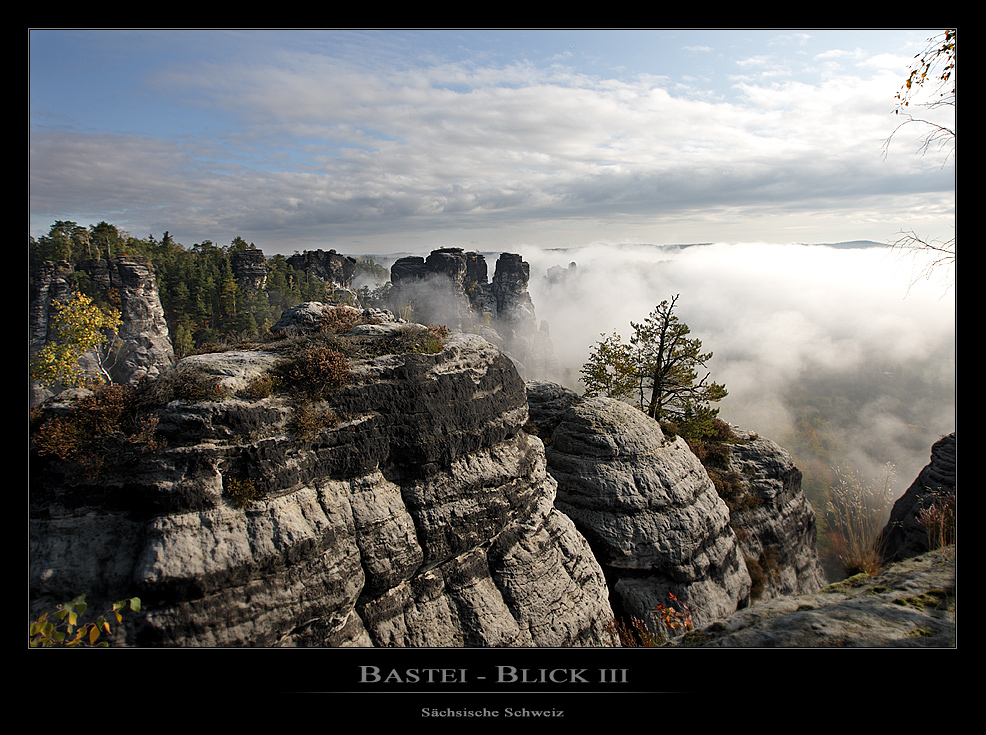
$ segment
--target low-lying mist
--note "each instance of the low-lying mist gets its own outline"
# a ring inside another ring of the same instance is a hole
[[[955,332],[954,293],[940,280],[914,281],[915,263],[886,246],[773,245],[752,243],[675,246],[594,245],[568,250],[516,248],[531,265],[530,291],[539,320],[547,322],[567,386],[581,390],[578,370],[601,335],[616,332],[629,339],[631,321],[642,321],[658,303],[680,293],[676,314],[714,355],[708,366],[715,381],[725,384],[730,394],[721,404],[720,417],[776,441],[794,454],[809,483],[824,483],[831,465],[850,464],[864,478],[882,481],[887,462],[896,465],[895,498],[903,493],[926,463],[935,440],[955,429]],[[550,281],[545,274],[556,265],[563,275]]]

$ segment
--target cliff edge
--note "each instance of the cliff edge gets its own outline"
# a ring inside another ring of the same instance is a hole
[[[522,430],[528,416],[525,387],[511,361],[478,335],[439,334],[420,326],[354,318],[353,310],[310,304],[296,311],[300,327],[281,320],[280,338],[259,348],[186,359],[165,377],[137,390],[141,426],[153,426],[153,442],[138,443],[138,432],[102,442],[103,461],[95,466],[44,448],[36,431],[30,483],[30,606],[33,614],[85,593],[92,608],[137,595],[144,607],[115,630],[114,646],[588,646],[613,644],[606,627],[613,617],[602,572],[571,520],[553,507],[556,483],[546,471],[543,444]],[[78,413],[90,396],[74,394],[47,405],[45,416],[54,428]],[[333,329],[343,317],[359,322]]]

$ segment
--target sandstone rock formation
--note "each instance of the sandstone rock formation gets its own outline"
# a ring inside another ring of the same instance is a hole
[[[607,574],[622,611],[641,620],[650,621],[658,604],[668,604],[670,593],[687,602],[696,620],[706,621],[728,614],[749,603],[751,580],[729,521],[729,512],[701,464],[682,438],[666,439],[658,424],[631,406],[610,398],[586,398],[573,405],[559,422],[546,449],[551,475],[559,482],[556,506],[572,519],[589,542]]]
[[[921,554],[929,550],[929,529],[927,523],[922,523],[921,511],[939,506],[947,513],[954,513],[956,485],[956,436],[954,432],[943,437],[932,446],[929,464],[924,467],[910,487],[895,503],[889,520],[881,535],[884,562],[892,562]]]
[[[815,512],[801,488],[802,472],[795,466],[791,455],[775,443],[734,425],[731,430],[738,441],[727,444],[729,469],[735,472],[746,492],[746,498],[741,507],[731,510],[731,524],[737,535],[743,556],[754,579],[753,601],[764,600],[779,596],[814,592],[828,584],[817,555]]]
[[[74,473],[70,462],[32,455],[30,541],[31,610],[47,610],[83,592],[93,607],[137,594],[143,601],[142,613],[126,617],[113,644],[155,646],[585,646],[613,644],[605,628],[613,616],[602,571],[570,519],[553,507],[556,483],[546,470],[543,443],[522,430],[528,416],[525,388],[512,362],[479,335],[452,334],[438,352],[405,352],[388,347],[414,325],[390,323],[339,338],[350,346],[349,381],[320,400],[299,403],[282,391],[263,397],[249,392],[256,379],[276,371],[298,345],[297,333],[260,351],[198,357],[177,367],[222,383],[237,396],[218,401],[171,400],[153,409],[160,447],[143,451],[125,442],[118,455],[108,456],[96,480]],[[320,419],[303,432],[301,416]]]
[[[252,249],[233,252],[230,257],[230,266],[234,277],[239,285],[248,293],[256,295],[262,293],[266,285],[269,268],[266,258],[261,250]]]
[[[791,647],[884,648],[949,648],[956,646],[955,547],[949,547],[898,562],[875,575],[863,573],[826,587],[812,594],[793,594],[756,604],[697,629],[672,643],[679,646],[766,648]]]
[[[710,621],[751,603],[781,595],[814,591],[826,584],[815,551],[815,516],[801,489],[801,475],[788,454],[774,443],[733,426],[735,441],[725,444],[726,471],[732,473],[742,501],[726,504],[719,496],[708,473],[683,440],[665,437],[659,425],[631,406],[609,399],[584,399],[565,387],[545,381],[527,382],[531,421],[528,429],[545,441],[548,469],[560,484],[556,506],[570,516],[588,539],[608,576],[616,609],[645,621],[659,603],[668,605],[668,592],[687,602],[696,621]]]
[[[124,384],[133,383],[145,377],[155,377],[172,366],[174,353],[153,270],[145,259],[139,256],[118,256],[113,258],[84,261],[79,267],[109,298],[118,302],[122,322],[118,329],[115,362],[107,367],[114,382]],[[49,324],[54,302],[70,299],[75,290],[68,279],[75,270],[69,263],[43,263],[32,287],[29,333],[31,338],[30,351],[32,355],[49,340]],[[36,404],[52,393],[32,386],[32,404]],[[83,358],[83,368],[88,358]]]
[[[351,288],[356,268],[356,260],[349,256],[341,255],[334,250],[324,251],[319,249],[314,251],[307,251],[289,256],[287,261],[290,266],[309,275],[318,278],[322,281],[340,286],[347,289]]]
[[[546,323],[539,324],[527,289],[530,277],[529,266],[518,254],[504,253],[498,257],[492,283],[488,279],[487,265],[483,254],[464,251],[460,248],[443,248],[433,251],[428,257],[410,256],[398,259],[391,268],[391,308],[396,313],[423,324],[445,324],[454,329],[480,334],[498,346],[514,360],[521,374],[527,379],[554,377],[559,368]]]

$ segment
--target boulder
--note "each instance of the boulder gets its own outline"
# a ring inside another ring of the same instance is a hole
[[[589,542],[608,576],[616,601],[613,606],[634,617],[652,623],[657,604],[669,604],[669,592],[689,606],[696,621],[706,621],[728,614],[749,603],[751,581],[730,522],[729,512],[705,470],[682,438],[666,439],[658,423],[630,405],[608,398],[586,398],[570,406],[556,426],[545,451],[550,471],[559,484],[555,506],[569,516]]]
[[[881,534],[884,562],[891,562],[919,555],[929,550],[931,545],[928,522],[922,522],[922,511],[940,509],[945,515],[954,514],[956,485],[956,436],[954,432],[943,437],[932,446],[930,460],[907,490],[894,504],[887,524]],[[950,522],[954,533],[954,515],[951,515]]]

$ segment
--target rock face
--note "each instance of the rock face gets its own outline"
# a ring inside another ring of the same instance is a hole
[[[828,586],[812,594],[796,594],[753,605],[687,634],[673,643],[679,646],[766,648],[785,647],[855,647],[951,648],[956,645],[955,608],[955,547],[949,547],[896,563],[875,575],[861,574]]]
[[[386,325],[372,325],[357,341],[373,356],[349,358],[350,380],[323,399],[305,404],[324,419],[315,432],[301,433],[297,427],[299,406],[282,393],[263,398],[243,398],[242,389],[285,357],[275,350],[199,357],[193,369],[223,381],[242,396],[214,403],[174,400],[155,410],[162,449],[129,454],[89,483],[73,473],[70,465],[47,457],[31,457],[31,605],[40,612],[84,592],[91,606],[137,594],[144,611],[126,618],[115,644],[154,646],[585,646],[613,644],[606,627],[613,617],[601,568],[570,519],[553,507],[556,483],[546,471],[543,443],[522,430],[528,416],[525,388],[509,358],[477,335],[452,334],[437,354],[386,352],[374,340],[388,340]],[[233,502],[244,488],[255,492],[243,502]],[[392,333],[409,327],[392,323]]]
[[[71,298],[74,292],[74,286],[68,281],[75,269],[68,261],[48,262],[42,263],[32,284],[29,311],[29,349],[32,356],[49,340],[49,327],[52,314],[52,305],[57,302],[64,302]]]
[[[334,250],[324,251],[320,249],[313,251],[308,251],[290,256],[287,261],[290,266],[318,278],[324,282],[334,284],[348,289],[351,288],[356,268],[356,260],[352,257],[339,254]]]
[[[155,377],[172,366],[174,353],[153,270],[144,258],[137,256],[119,256],[109,259],[96,259],[83,262],[79,267],[111,299],[118,302],[122,321],[117,334],[119,343],[115,349],[116,359],[108,370],[114,382],[125,384],[136,382],[144,377]],[[33,288],[30,316],[31,354],[41,348],[49,338],[49,325],[54,303],[71,297],[75,291],[67,279],[75,271],[69,263],[46,264],[41,268]],[[32,402],[36,404],[52,393],[33,387]]]
[[[570,517],[588,540],[606,573],[617,601],[613,607],[644,621],[651,619],[658,604],[667,604],[669,592],[689,605],[697,621],[711,620],[730,613],[749,603],[751,580],[730,523],[729,512],[699,461],[681,438],[666,439],[657,423],[629,405],[609,398],[587,398],[573,404],[561,417],[546,448],[549,470],[558,483],[557,507]]]
[[[237,282],[247,292],[255,295],[262,293],[266,285],[269,268],[267,261],[262,251],[255,249],[249,249],[232,253],[230,257],[230,267]]]
[[[736,472],[746,489],[748,501],[731,513],[731,524],[736,532],[743,555],[754,579],[754,600],[764,600],[779,596],[814,592],[828,584],[817,556],[815,514],[801,487],[802,474],[789,454],[774,442],[734,426],[732,431],[739,441],[727,445],[729,452],[729,468]]]
[[[943,437],[932,446],[929,464],[924,467],[910,487],[895,503],[887,525],[882,532],[883,556],[885,562],[891,562],[923,554],[929,549],[929,533],[927,525],[922,524],[920,515],[923,510],[933,508],[938,505],[954,511],[956,484],[956,436],[954,432]]]
[[[483,254],[464,251],[460,248],[443,248],[433,251],[427,258],[411,256],[398,259],[391,268],[391,308],[396,313],[424,324],[445,324],[454,329],[480,334],[498,346],[512,358],[525,378],[554,377],[558,368],[547,324],[539,324],[527,289],[530,277],[529,266],[518,254],[504,253],[498,257],[493,281],[489,283],[487,265]]]
[[[735,441],[727,445],[727,471],[734,471],[743,499],[733,507],[721,500],[707,471],[682,439],[665,438],[658,424],[627,404],[603,398],[583,399],[571,390],[549,382],[527,382],[532,431],[544,439],[549,471],[559,484],[556,506],[572,518],[593,547],[610,583],[615,609],[646,621],[658,603],[668,605],[668,592],[687,602],[696,622],[713,620],[754,602],[782,595],[816,591],[826,583],[815,550],[815,516],[801,489],[801,475],[788,454],[776,444],[734,427]]]

